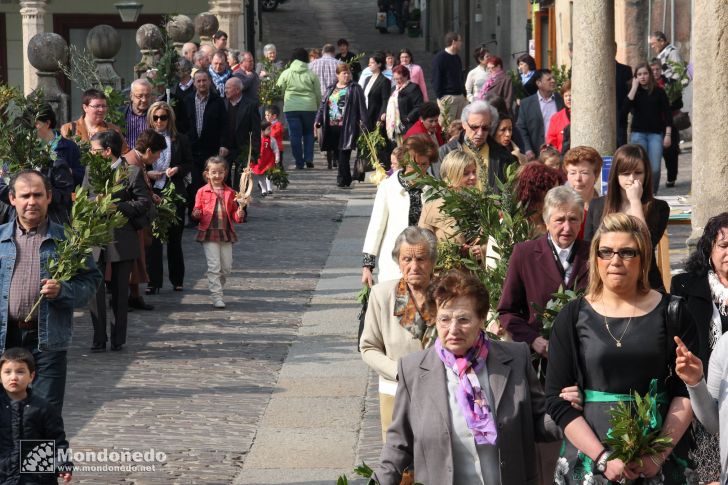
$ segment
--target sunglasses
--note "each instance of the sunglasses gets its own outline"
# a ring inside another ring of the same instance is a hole
[[[616,251],[611,248],[601,248],[597,250],[597,255],[599,259],[606,260],[613,260],[614,255],[618,255],[622,260],[629,260],[634,258],[638,256],[639,254],[637,250],[632,248],[625,248],[617,250]]]
[[[166,121],[170,118],[169,117],[168,115],[162,115],[156,116],[158,115],[152,115],[153,121]]]

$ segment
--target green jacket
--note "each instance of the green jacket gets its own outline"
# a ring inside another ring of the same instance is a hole
[[[289,68],[282,72],[276,84],[284,89],[284,112],[299,111],[308,111],[315,112],[318,110],[321,99],[320,83],[316,74],[309,70],[307,64],[295,59],[291,64]]]

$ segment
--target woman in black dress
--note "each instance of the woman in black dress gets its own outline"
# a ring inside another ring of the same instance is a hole
[[[633,144],[622,146],[615,152],[608,180],[607,195],[593,200],[588,211],[584,231],[584,240],[591,240],[603,218],[610,214],[620,212],[635,216],[647,225],[653,249],[657,246],[666,229],[670,211],[667,202],[654,198],[652,190],[652,176],[649,159],[644,148],[639,145]],[[649,271],[650,288],[665,292],[662,276],[656,262],[656,258],[653,250]]]
[[[557,317],[549,342],[549,363],[545,388],[548,412],[564,432],[566,438],[554,476],[556,484],[624,482],[627,478],[638,484],[649,483],[682,484],[687,461],[687,443],[681,440],[691,421],[692,413],[686,387],[674,373],[675,351],[674,336],[680,336],[689,347],[694,348],[695,327],[687,311],[680,311],[681,301],[650,289],[647,276],[652,250],[646,226],[637,217],[615,212],[605,217],[592,242],[590,253],[590,280],[586,296],[569,303]],[[654,418],[663,435],[672,439],[673,447],[662,453],[641,457],[630,464],[610,457],[610,450],[603,444],[609,429],[608,410],[634,391],[642,395],[650,393],[657,399],[659,413]],[[583,412],[574,408],[559,395],[565,384],[575,382],[584,392]],[[658,482],[645,482],[652,477],[657,477]]]

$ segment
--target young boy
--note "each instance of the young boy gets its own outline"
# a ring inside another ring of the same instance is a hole
[[[275,139],[280,154],[278,163],[280,167],[283,167],[283,124],[278,119],[280,115],[280,109],[274,105],[266,106],[265,113],[265,120],[271,124],[271,137]]]
[[[31,353],[23,348],[16,347],[7,350],[0,358],[0,379],[5,392],[0,392],[0,427],[8,432],[0,434],[0,476],[3,484],[29,483],[46,484],[57,483],[57,476],[67,483],[72,479],[72,462],[58,463],[58,451],[68,449],[68,443],[65,436],[63,421],[57,410],[40,397],[33,396],[28,387],[35,377],[35,362]],[[36,458],[33,447],[21,449],[20,440],[55,441],[56,458],[55,463],[55,475],[48,473],[25,473],[26,460],[33,464]]]
[[[251,165],[251,169],[261,190],[262,196],[272,195],[272,186],[266,172],[280,162],[280,151],[276,140],[272,135],[272,124],[267,121],[261,123],[261,141],[260,156],[256,163]]]

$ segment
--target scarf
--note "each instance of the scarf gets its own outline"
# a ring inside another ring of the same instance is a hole
[[[403,170],[400,170],[397,175],[400,184],[408,194],[409,198],[408,225],[411,226],[416,226],[418,225],[422,209],[422,188],[406,180]]]
[[[222,74],[219,74],[210,67],[208,70],[211,76],[213,84],[215,85],[220,95],[224,97],[225,95],[224,90],[225,82],[232,76],[230,69],[226,69]]]
[[[476,373],[480,371],[485,364],[489,349],[489,342],[485,337],[484,331],[480,331],[478,338],[473,347],[469,349],[466,355],[459,358],[443,347],[441,340],[438,338],[435,344],[436,351],[440,359],[448,369],[454,372],[459,377],[459,382],[456,397],[459,406],[465,417],[467,425],[473,434],[476,445],[486,444],[495,446],[497,438],[497,429],[485,393],[481,387]]]
[[[725,302],[728,301],[728,289],[721,283],[719,278],[715,272],[709,269],[708,274],[708,281],[713,301],[720,315],[715,315],[715,310],[713,315],[710,336],[710,346],[712,349],[722,335],[722,324],[720,314],[724,316],[728,315],[728,307]]]
[[[408,81],[401,86],[396,87],[394,91],[391,95],[388,102],[386,112],[386,131],[390,140],[394,140],[396,135],[401,133],[401,115],[399,111],[398,98],[400,91],[410,83]]]
[[[411,296],[404,277],[402,277],[395,291],[395,301],[393,315],[399,318],[399,322],[402,327],[423,343],[423,348],[427,348],[429,340],[433,334],[427,330],[434,328],[434,321],[428,309],[426,304],[420,312],[416,306],[414,300]]]
[[[502,76],[506,73],[502,70],[494,75],[490,76],[484,84],[479,94],[478,99],[483,100],[489,90],[493,87],[495,83],[499,81]]]

